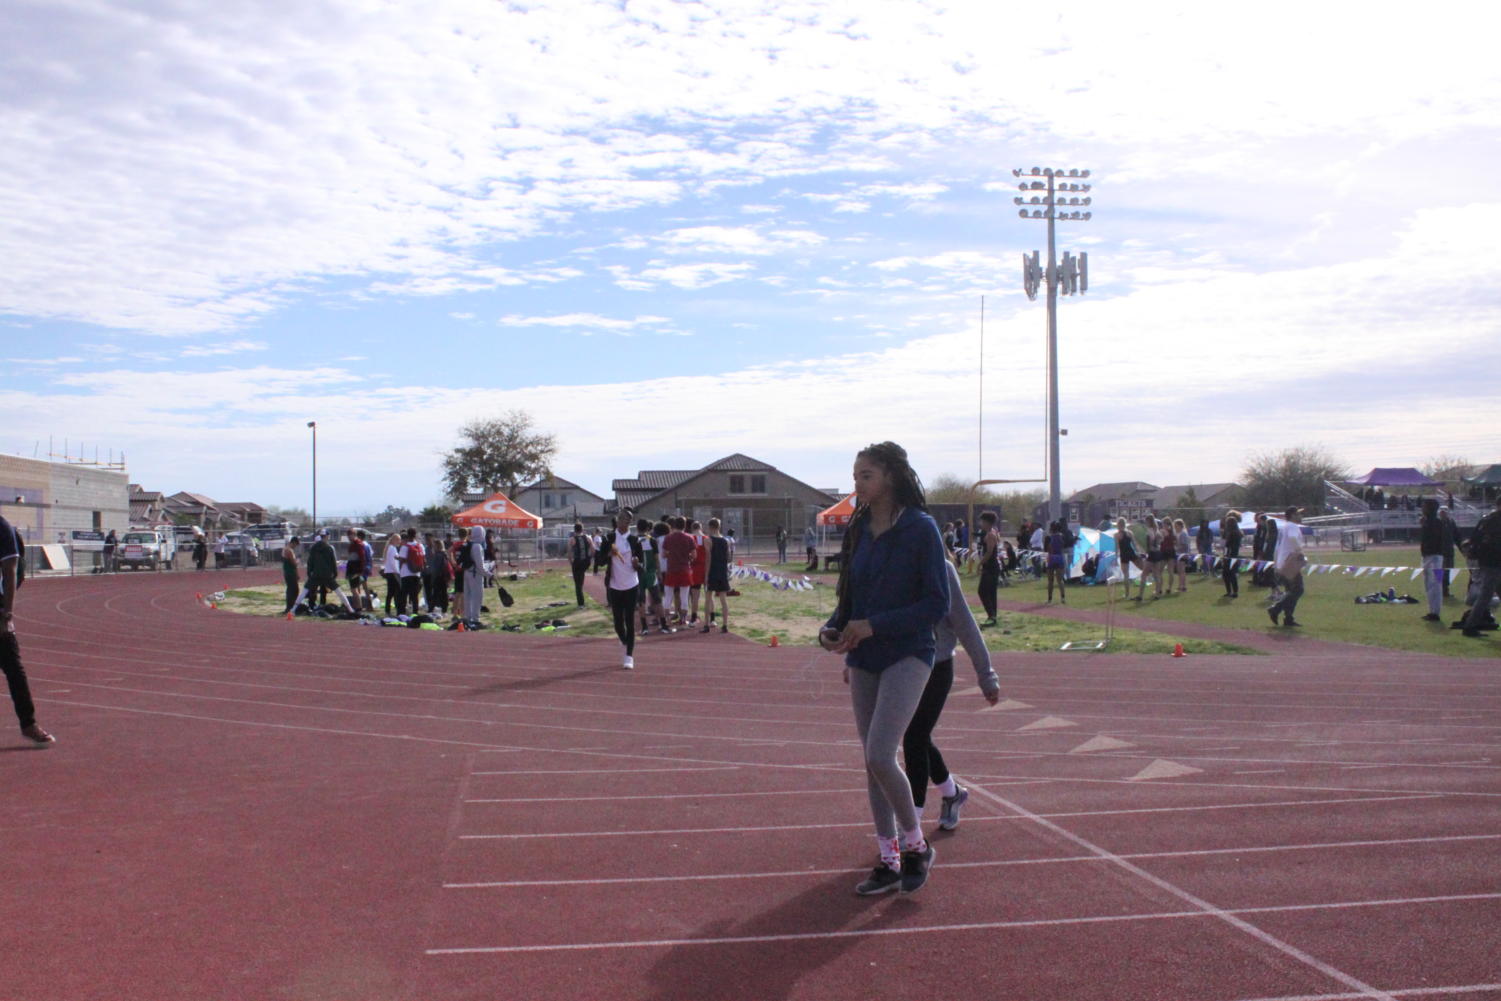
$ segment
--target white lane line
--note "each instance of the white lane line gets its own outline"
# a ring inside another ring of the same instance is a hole
[[[787,871],[697,874],[666,876],[491,881],[444,883],[443,889],[492,889],[534,887],[585,886],[644,883],[685,882],[767,878],[794,878],[802,876],[822,876],[864,872],[864,868],[853,869],[841,867]],[[1501,839],[1501,834],[1420,837],[1397,839],[1312,843],[1135,853],[1122,853],[1121,857],[1129,859],[1164,859],[1302,851],[1494,840]],[[1054,864],[1099,863],[1107,861],[1095,855],[1082,855],[945,863],[944,868],[998,868]]]
[[[481,776],[557,775],[568,774],[606,775],[611,774],[631,775],[643,773],[684,772],[709,772],[731,770],[739,770],[740,764],[719,766],[635,768],[604,769],[600,768],[584,769],[544,769],[489,771],[475,771],[470,774]],[[505,751],[513,751],[524,750],[519,748],[509,748]]]
[[[1399,998],[1434,996],[1450,996],[1490,991],[1501,990],[1501,983],[1488,983],[1484,984],[1457,985],[1441,987],[1434,986],[1391,990],[1390,994]],[[1366,995],[1351,993],[1330,993],[1322,994],[1287,996],[1241,999],[1241,1001],[1356,1001]]]
[[[867,787],[840,789],[809,789],[656,795],[592,796],[558,795],[542,797],[493,798],[472,798],[464,801],[470,804],[537,803],[544,802],[558,804],[569,802],[655,801],[692,799],[809,795],[841,795],[867,792]]]
[[[1244,909],[1234,912],[1223,909],[1142,868],[1134,863],[987,789],[976,784],[970,787],[973,792],[1001,807],[1042,827],[1088,852],[1108,861],[1136,877],[1200,910],[1206,915],[1224,922],[1263,944],[1377,1001],[1395,1001],[1391,995],[1329,964],[1243,919],[1239,914],[1262,913],[1262,909]]]
[[[730,945],[990,930],[1221,917],[1255,928],[1235,915],[1409,905],[1463,901],[1501,899],[1501,893],[1493,893],[1250,908],[1215,913],[1200,910],[1006,921],[960,923],[917,927],[867,928],[825,932],[791,933],[773,935],[562,943],[514,946],[476,946],[426,949],[425,956],[440,956],[605,950],[639,948],[669,948],[700,945]],[[1355,998],[1393,999],[1393,995],[1368,986],[1329,967],[1336,980],[1363,989]]]
[[[869,821],[814,824],[810,823],[776,826],[737,826],[706,828],[641,830],[520,833],[491,833],[462,835],[459,840],[531,840],[557,838],[660,836],[695,834],[740,833],[791,830],[835,829],[868,826]],[[1427,794],[1415,794],[1387,797],[1355,797],[1338,799],[1218,804],[1088,811],[1061,812],[1039,815],[1051,818],[1108,817],[1141,814],[1196,812],[1202,811],[1283,807],[1321,806],[1335,803],[1421,800],[1438,798]],[[976,823],[1020,820],[1018,816],[988,816],[972,818],[968,823]]]
[[[1249,770],[1235,771],[1231,774],[1240,775],[1276,774],[1284,773],[1286,769],[1264,769],[1260,770]]]

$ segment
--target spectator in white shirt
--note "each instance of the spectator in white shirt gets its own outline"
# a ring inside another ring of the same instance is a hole
[[[1284,525],[1279,526],[1274,559],[1275,574],[1285,584],[1285,591],[1281,598],[1267,610],[1273,624],[1277,624],[1279,614],[1283,617],[1282,626],[1295,627],[1301,625],[1294,618],[1295,608],[1304,591],[1303,574],[1306,558],[1303,552],[1301,530],[1296,518],[1300,513],[1298,508],[1288,508]]]

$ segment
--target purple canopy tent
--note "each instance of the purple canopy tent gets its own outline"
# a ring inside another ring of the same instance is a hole
[[[1378,467],[1361,477],[1346,481],[1355,484],[1374,487],[1421,487],[1442,486],[1441,482],[1429,478],[1413,467]]]

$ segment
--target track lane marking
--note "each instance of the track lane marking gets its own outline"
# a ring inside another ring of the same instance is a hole
[[[1239,915],[1416,905],[1465,901],[1501,899],[1501,893],[1488,893],[1412,898],[1401,898],[1248,908],[1210,912],[1202,909],[1117,915],[1095,915],[1067,918],[962,923],[888,928],[866,928],[824,932],[790,933],[773,935],[561,943],[514,946],[482,946],[430,948],[423,953],[431,957],[469,955],[729,945],[994,930],[1135,922],[1141,921],[1219,918],[1254,927],[1239,919]],[[1352,997],[1391,1000],[1394,995],[1378,990],[1309,957],[1310,961],[1333,971],[1327,975],[1349,986],[1358,986],[1363,990]],[[1295,947],[1285,946],[1297,954]]]
[[[1396,1001],[1391,995],[1353,976],[1245,920],[1240,915],[1275,911],[1311,909],[1306,907],[1225,910],[1120,856],[984,787],[972,783],[970,790],[995,805],[1010,810],[1016,815],[1051,832],[1201,911],[1208,916],[1226,923],[1259,942],[1360,993],[1377,1001]],[[1465,899],[1501,898],[1501,894],[1465,895]]]
[[[493,889],[533,887],[586,886],[643,883],[687,882],[766,878],[789,878],[866,872],[865,867],[851,868],[842,867],[769,872],[714,873],[665,876],[644,876],[533,880],[512,880],[445,883],[443,889]],[[1329,842],[1134,853],[1120,853],[1120,857],[1128,859],[1167,859],[1339,849],[1496,840],[1501,839],[1501,834],[1484,834]],[[1078,855],[945,863],[944,868],[997,868],[1038,865],[1104,862],[1098,855]]]

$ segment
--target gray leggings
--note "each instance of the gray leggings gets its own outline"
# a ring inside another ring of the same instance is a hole
[[[920,826],[910,784],[897,758],[897,751],[917,708],[932,670],[931,665],[915,657],[908,657],[877,672],[850,668],[850,686],[856,724],[864,747],[869,799],[876,833],[883,838],[897,838],[898,829],[909,831]]]
[[[477,621],[480,616],[484,593],[483,571],[478,568],[470,567],[465,573],[463,594],[465,618],[470,621]]]

